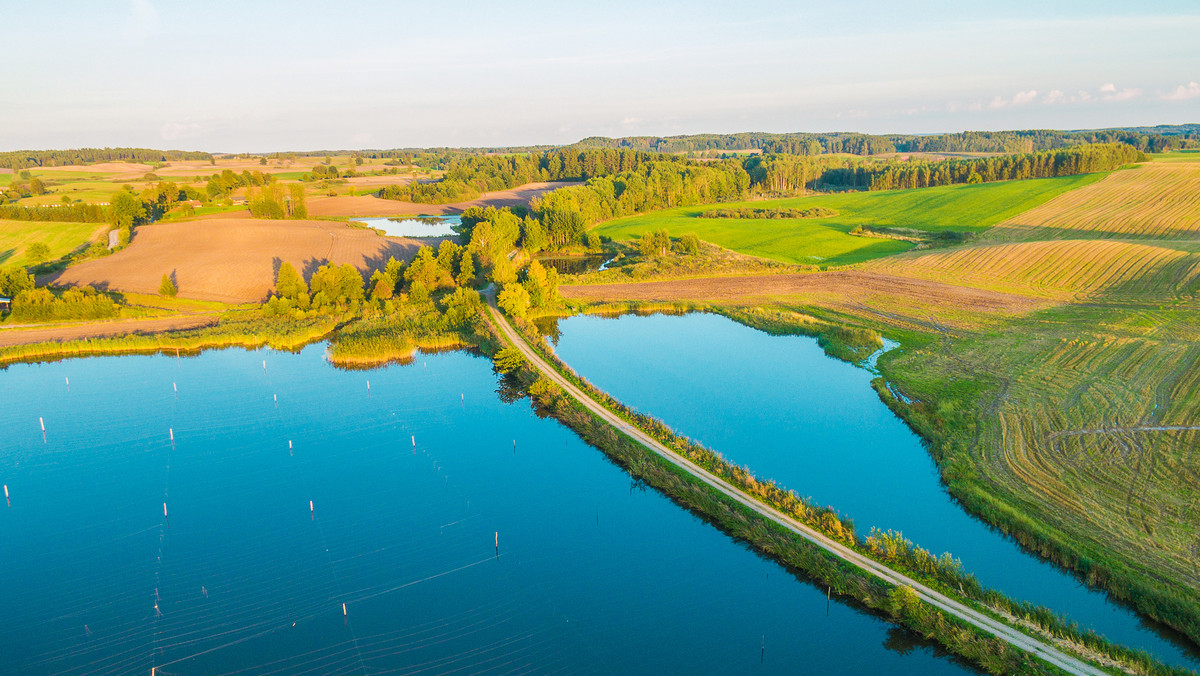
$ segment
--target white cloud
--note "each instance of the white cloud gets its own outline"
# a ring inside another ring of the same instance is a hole
[[[1192,81],[1185,85],[1181,85],[1171,92],[1162,96],[1162,99],[1178,101],[1187,100],[1200,97],[1200,83]]]
[[[624,126],[630,126],[639,124],[641,122],[640,118],[631,116],[623,118],[619,123]]]
[[[1024,105],[1032,102],[1035,100],[1038,93],[1036,90],[1029,90],[1027,91],[1019,92],[1012,98],[1012,105]]]
[[[1100,89],[1103,101],[1125,101],[1134,99],[1140,97],[1142,93],[1141,88],[1127,88],[1118,90],[1112,83],[1103,85]]]
[[[1049,105],[1066,102],[1067,100],[1065,94],[1060,90],[1052,90],[1047,94],[1043,100],[1043,103]]]
[[[1029,90],[1016,93],[1010,100],[1000,96],[995,96],[987,106],[991,109],[999,109],[1011,106],[1021,106],[1030,103],[1036,99],[1038,93],[1037,90]]]

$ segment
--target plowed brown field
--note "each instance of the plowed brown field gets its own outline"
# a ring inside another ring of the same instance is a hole
[[[251,302],[263,300],[272,289],[279,263],[289,261],[308,278],[317,267],[325,262],[352,264],[365,274],[383,265],[389,257],[408,260],[422,244],[420,240],[381,237],[372,231],[352,228],[340,223],[316,221],[276,221],[249,219],[225,219],[162,223],[140,227],[129,247],[111,256],[85,261],[46,280],[57,285],[89,285],[117,291],[156,294],[163,274],[173,274],[181,297],[228,302]]]

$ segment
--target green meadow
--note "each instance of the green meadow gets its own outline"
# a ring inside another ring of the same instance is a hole
[[[28,265],[33,262],[25,259],[27,247],[37,242],[45,243],[50,248],[50,260],[55,259],[67,254],[88,243],[95,233],[108,228],[107,224],[62,222],[35,222],[0,219],[0,266],[17,264]]]
[[[1105,173],[1087,175],[891,191],[838,193],[799,198],[690,206],[617,219],[595,226],[596,233],[618,240],[634,240],[647,231],[666,229],[674,237],[693,232],[701,239],[738,252],[794,264],[847,265],[911,249],[912,242],[854,236],[848,233],[857,226],[904,228],[933,232],[978,232],[1069,191],[1102,179]],[[812,219],[738,219],[702,218],[701,213],[716,208],[803,208],[824,207],[837,212],[834,216]]]

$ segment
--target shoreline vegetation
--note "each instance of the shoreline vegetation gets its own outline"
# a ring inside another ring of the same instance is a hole
[[[364,314],[275,315],[265,310],[230,310],[212,327],[150,335],[26,345],[0,349],[0,364],[86,356],[157,353],[193,354],[204,349],[235,347],[295,350],[319,340],[330,340],[329,361],[340,368],[369,368],[410,360],[416,350],[478,349],[495,361],[497,371],[529,397],[542,413],[552,415],[641,481],[663,492],[673,501],[788,568],[800,577],[936,642],[989,673],[1058,673],[1037,659],[918,600],[910,589],[888,585],[850,564],[840,561],[746,508],[724,498],[581,407],[502,344],[494,327],[484,321],[478,293],[464,289],[447,296],[392,303],[391,312]],[[713,473],[752,494],[755,498],[943,592],[971,602],[974,606],[1091,661],[1132,674],[1187,673],[1160,664],[1142,652],[1115,645],[1058,617],[1051,610],[1016,601],[984,588],[949,555],[937,557],[894,532],[873,531],[865,537],[855,534],[853,521],[772,483],[757,480],[748,469],[730,464],[717,453],[678,436],[656,419],[633,412],[597,390],[560,362],[528,321],[517,318],[524,338],[563,375],[621,417]],[[815,316],[758,308],[728,308],[630,303],[565,309],[557,314],[585,311],[592,313],[713,311],[767,333],[800,333],[815,337],[830,355],[858,362],[879,348],[879,335],[868,328],[840,326]]]

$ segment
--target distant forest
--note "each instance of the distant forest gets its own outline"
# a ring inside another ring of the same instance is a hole
[[[139,148],[83,148],[63,150],[27,150],[0,152],[0,168],[7,168],[15,170],[42,167],[77,165],[106,162],[123,162],[152,163],[187,160],[213,160],[213,154],[205,152],[172,150],[159,150]]]
[[[1144,152],[1154,152],[1200,146],[1200,124],[1070,131],[1048,130],[984,131],[925,135],[873,135],[857,133],[768,133],[704,134],[662,137],[645,136],[616,138],[589,137],[574,144],[581,148],[622,148],[670,153],[760,150],[764,153],[781,153],[806,156],[841,153],[860,155],[915,152],[1025,153],[1066,148],[1093,143],[1124,143]]]

